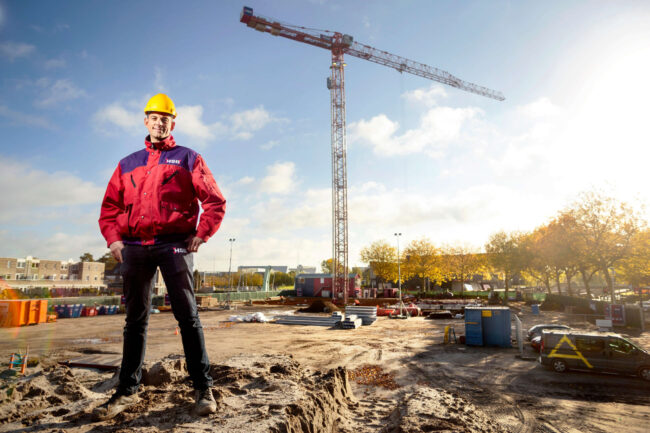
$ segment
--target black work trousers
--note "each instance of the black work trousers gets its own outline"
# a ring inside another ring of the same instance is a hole
[[[124,329],[123,354],[118,389],[125,394],[132,394],[137,392],[142,376],[142,365],[144,361],[148,321],[151,309],[151,297],[156,269],[160,268],[169,296],[174,317],[178,321],[189,374],[195,389],[205,389],[212,386],[212,379],[209,374],[210,366],[205,346],[204,337],[193,290],[193,255],[187,251],[186,242],[169,242],[150,246],[128,245],[122,250],[123,262],[121,266],[126,307],[126,323]]]

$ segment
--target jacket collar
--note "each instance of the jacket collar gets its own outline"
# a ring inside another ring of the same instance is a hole
[[[167,138],[160,142],[155,143],[151,143],[149,134],[145,139],[145,144],[148,150],[168,150],[172,148],[176,145],[175,141],[172,135],[168,136]]]

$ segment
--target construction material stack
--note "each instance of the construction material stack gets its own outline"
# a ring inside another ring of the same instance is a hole
[[[275,319],[275,323],[279,324],[292,325],[319,326],[323,326],[330,327],[336,326],[343,318],[339,315],[333,315],[331,316],[297,316],[292,315],[276,316]]]
[[[377,306],[346,306],[345,311],[347,317],[354,315],[362,320],[362,325],[366,326],[371,325],[377,320]]]
[[[342,321],[340,326],[344,329],[356,329],[362,326],[363,321],[362,318],[358,318],[356,315],[352,314],[347,314],[346,312],[346,318]]]

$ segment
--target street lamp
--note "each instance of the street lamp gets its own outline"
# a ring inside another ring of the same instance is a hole
[[[228,240],[230,243],[230,250],[229,269],[229,291],[231,291],[232,287],[232,277],[231,273],[232,257],[232,253],[233,243],[234,243],[236,239],[234,238],[229,238]]]
[[[401,281],[401,270],[400,259],[399,238],[401,237],[402,233],[394,233],[395,238],[396,236],[397,242],[397,252],[398,274],[398,284],[399,298],[400,316],[402,316],[402,307],[403,303],[402,302]]]

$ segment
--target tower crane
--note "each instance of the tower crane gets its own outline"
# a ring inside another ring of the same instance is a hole
[[[333,273],[332,294],[334,298],[342,291],[344,303],[347,304],[348,298],[347,282],[348,278],[348,220],[347,197],[346,142],[346,118],[344,80],[344,55],[346,54],[395,69],[400,72],[405,72],[473,93],[500,101],[505,99],[502,93],[462,80],[443,70],[398,56],[354,41],[351,35],[325,30],[321,30],[292,25],[254,14],[252,8],[244,6],[239,21],[253,29],[325,49],[331,52],[331,72],[327,80],[327,87],[330,91],[331,107],[332,200],[333,238],[332,269]]]

